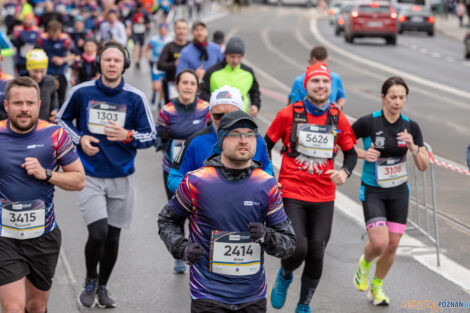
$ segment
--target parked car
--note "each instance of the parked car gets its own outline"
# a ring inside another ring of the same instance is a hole
[[[398,18],[398,31],[400,34],[406,31],[415,31],[426,32],[430,36],[434,36],[434,31],[435,19],[432,14],[431,10],[423,6],[417,5],[404,5],[400,7]]]
[[[335,25],[337,20],[341,5],[344,0],[330,0],[328,4],[328,12],[330,25]]]
[[[464,39],[464,55],[466,59],[470,59],[470,32],[467,32],[467,33]]]
[[[338,36],[344,31],[345,16],[351,13],[352,10],[354,6],[354,2],[350,1],[346,1],[341,4],[341,5],[338,17],[336,20],[335,29],[335,35]]]
[[[344,37],[346,42],[353,43],[354,39],[361,37],[383,37],[386,41],[387,44],[396,45],[397,31],[397,14],[393,6],[390,5],[390,2],[382,1],[376,1],[372,2],[356,2],[350,14],[347,15],[345,19],[344,29],[345,33]]]

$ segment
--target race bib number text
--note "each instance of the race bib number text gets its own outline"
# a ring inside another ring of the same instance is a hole
[[[256,274],[261,269],[261,246],[257,243],[252,242],[250,234],[245,232],[212,231],[211,240],[210,265],[210,271],[219,274],[237,276],[244,276]]]
[[[126,105],[111,104],[103,102],[91,101],[90,102],[88,120],[88,127],[90,131],[95,134],[99,134],[103,135],[105,134],[104,130],[106,125],[108,125],[110,121],[117,123],[119,126],[124,127],[125,122],[126,118]]]
[[[300,124],[298,132],[298,142],[297,151],[300,153],[310,157],[323,158],[332,158],[333,156],[335,141],[335,137],[332,131],[332,125],[319,126],[321,125],[304,124]]]
[[[404,183],[407,181],[406,157],[401,158],[379,158],[376,162],[376,177],[377,183],[380,187],[387,188],[395,187]]]
[[[3,202],[1,208],[2,212],[1,217],[1,236],[18,239],[29,239],[39,237],[44,233],[45,223],[45,203],[41,200],[33,200],[31,201],[11,202],[7,201]]]

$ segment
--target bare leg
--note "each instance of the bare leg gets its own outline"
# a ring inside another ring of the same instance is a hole
[[[396,255],[396,251],[398,247],[402,234],[394,233],[389,232],[389,242],[387,247],[383,253],[378,260],[377,263],[375,276],[380,279],[384,279],[392,266],[394,262]]]
[[[2,311],[4,313],[24,313],[26,300],[25,287],[25,276],[19,280],[2,286],[0,286],[0,300]]]

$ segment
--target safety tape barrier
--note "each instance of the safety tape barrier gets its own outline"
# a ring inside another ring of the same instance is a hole
[[[430,160],[430,162],[436,165],[450,170],[458,173],[470,176],[470,170],[465,169],[452,164],[446,162],[440,159],[436,155],[436,158],[432,152],[428,152]]]

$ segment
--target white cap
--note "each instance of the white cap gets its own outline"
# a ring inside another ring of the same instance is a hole
[[[237,107],[242,111],[244,110],[244,103],[240,92],[237,88],[226,85],[216,90],[211,93],[210,104],[209,109],[217,105],[222,104],[229,104],[233,105]]]

